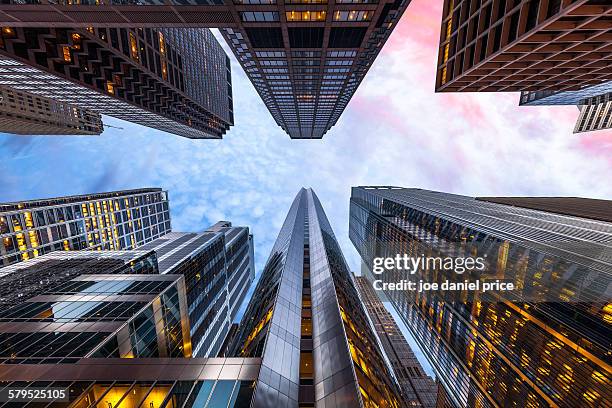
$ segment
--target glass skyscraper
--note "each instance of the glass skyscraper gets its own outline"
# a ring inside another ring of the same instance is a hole
[[[293,138],[321,138],[337,121],[408,6],[411,0],[293,0],[289,1],[265,0],[240,0],[224,2],[188,0],[148,1],[127,0],[108,3],[63,1],[59,6],[33,2],[27,9],[19,8],[20,0],[11,0],[0,5],[0,24],[18,27],[41,27],[56,26],[92,28],[99,34],[100,30],[114,32],[107,27],[119,27],[122,32],[127,27],[218,27],[279,126]]]
[[[174,273],[160,274],[156,251],[134,251],[118,251],[53,253],[0,269],[0,298],[2,306],[0,316],[0,406],[4,408],[45,406],[83,408],[91,407],[154,408],[186,407],[191,408],[247,407],[251,398],[260,366],[260,358],[192,358],[189,310],[192,306],[186,285],[189,275]],[[9,399],[8,390],[26,387],[53,393],[65,392],[64,397],[50,397],[44,400],[29,397]]]
[[[233,123],[232,85],[229,59],[210,30],[183,28],[113,28],[110,20],[103,27],[59,28],[52,24],[44,28],[5,27],[0,30],[0,80],[4,86],[18,91],[27,92],[81,108],[188,138],[221,138]]]
[[[156,252],[160,274],[179,274],[185,276],[186,293],[188,301],[193,357],[213,357],[219,354],[239,309],[254,278],[253,238],[247,227],[232,227],[231,223],[224,221],[216,224],[202,233],[184,233],[172,232],[138,249],[139,252],[152,250]]]
[[[94,250],[113,250],[132,249],[151,241],[171,231],[171,226],[167,192],[157,188],[140,189],[7,203],[0,203],[0,265],[8,265],[42,255],[53,251]]]
[[[377,295],[370,281],[365,276],[357,276],[355,280],[363,303],[374,325],[375,330],[380,340],[384,351],[391,364],[393,371],[399,382],[407,402],[410,407],[436,408],[438,387],[434,380],[426,374],[403,334],[390,313]]]
[[[404,406],[400,390],[386,362],[363,305],[360,301],[356,286],[318,198],[311,189],[301,189],[293,202],[263,271],[233,344],[233,354],[240,357],[261,358],[261,366],[251,407],[397,407]]]
[[[184,277],[177,275],[159,275],[154,252],[143,255],[126,252],[75,252],[44,255],[34,260],[2,268],[2,310],[0,314],[1,335],[0,350],[0,364],[73,364],[86,357],[142,358],[149,357],[191,357],[191,346]]]
[[[350,237],[370,272],[375,258],[405,254],[410,256],[484,257],[486,275],[513,282],[517,289],[511,293],[501,292],[487,294],[477,291],[461,291],[445,295],[437,291],[382,290],[419,343],[445,389],[445,399],[457,407],[489,407],[506,406],[511,401],[519,401],[525,407],[602,407],[611,405],[609,352],[612,315],[609,290],[612,266],[612,206],[609,201],[572,198],[474,198],[425,190],[394,187],[354,187],[350,204]],[[437,267],[420,268],[418,277],[433,282],[441,282],[447,275]],[[393,283],[405,278],[405,272],[390,270],[375,276],[384,282]]]

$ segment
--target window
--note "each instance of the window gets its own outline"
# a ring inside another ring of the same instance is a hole
[[[347,11],[341,11],[339,10],[334,13],[333,20],[336,21],[369,21],[372,19],[373,11],[359,11],[355,10]]]
[[[291,11],[286,11],[286,18],[288,22],[295,21],[326,21],[326,11],[304,11],[295,10]]]
[[[252,12],[241,12],[240,15],[242,21],[247,22],[272,22],[279,21],[279,13],[271,11],[259,12]]]

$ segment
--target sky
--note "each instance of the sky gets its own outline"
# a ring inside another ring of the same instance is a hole
[[[428,0],[413,0],[405,14],[336,126],[321,140],[292,140],[276,124],[233,56],[233,87],[236,124],[222,140],[191,140],[106,117],[107,130],[100,136],[0,136],[0,202],[145,187],[161,187],[169,191],[173,231],[200,231],[219,220],[227,220],[250,227],[254,235],[257,270],[261,270],[292,201],[301,186],[312,187],[320,198],[351,268],[359,271],[359,258],[348,238],[348,211],[351,185],[391,185],[422,188],[476,196],[510,195],[571,196],[612,199],[612,131],[602,131],[575,135],[572,131],[579,112],[575,106],[549,107],[518,107],[518,93],[434,93],[435,76],[442,3]]]

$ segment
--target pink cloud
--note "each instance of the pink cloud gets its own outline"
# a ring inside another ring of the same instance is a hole
[[[581,134],[577,142],[578,148],[584,152],[590,155],[606,158],[612,167],[612,130],[605,130],[599,131]]]

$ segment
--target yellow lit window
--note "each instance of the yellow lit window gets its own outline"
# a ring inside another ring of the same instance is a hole
[[[70,47],[66,46],[64,46],[63,49],[63,58],[65,62],[71,62],[71,58]]]
[[[131,56],[134,60],[139,61],[139,57],[137,41],[136,36],[131,31],[129,35],[130,45],[130,50]]]
[[[111,81],[107,81],[106,84],[106,89],[109,94],[113,94],[114,96],[114,85]]]
[[[165,42],[164,37],[162,31],[158,32],[159,39],[159,43],[160,53],[164,56],[166,51],[165,46]]]

